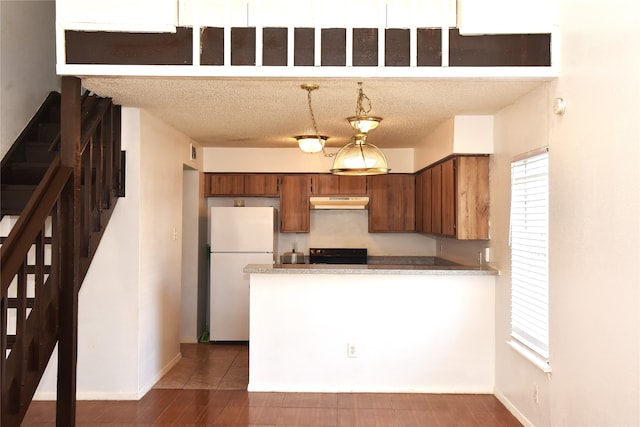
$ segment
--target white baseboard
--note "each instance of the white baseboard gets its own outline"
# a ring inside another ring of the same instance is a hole
[[[523,414],[510,402],[508,398],[501,393],[496,390],[494,394],[498,400],[504,405],[511,414],[515,416],[518,421],[523,424],[524,427],[535,427],[535,425]]]
[[[177,365],[182,358],[182,354],[179,353],[148,382],[138,390],[138,395],[137,399],[140,399],[167,373],[176,365]]]
[[[418,387],[391,387],[341,386],[322,385],[306,384],[261,384],[253,382],[249,384],[247,390],[253,392],[293,392],[342,393],[413,393],[436,394],[494,394],[493,386],[479,386],[475,385],[461,386]]]
[[[136,393],[120,392],[86,392],[78,391],[76,394],[76,400],[140,400]],[[39,392],[34,394],[33,400],[40,401],[53,401],[57,400],[57,392]]]
[[[138,390],[138,392],[120,392],[98,391],[86,391],[78,390],[76,393],[76,400],[139,400],[168,372],[182,359],[182,354],[179,353],[164,367],[143,387]],[[44,401],[55,401],[57,397],[57,393],[55,391],[51,392],[36,392],[34,395],[33,400]]]

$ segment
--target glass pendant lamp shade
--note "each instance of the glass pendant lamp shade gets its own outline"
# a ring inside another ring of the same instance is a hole
[[[373,116],[352,116],[347,118],[355,132],[365,134],[375,129],[381,122],[382,118]]]
[[[385,174],[389,172],[387,161],[383,152],[375,145],[366,143],[365,135],[361,134],[354,136],[354,140],[340,149],[336,155],[331,172],[337,175],[372,175]]]
[[[307,153],[316,153],[322,151],[325,143],[328,138],[327,136],[317,135],[302,135],[294,137],[298,142],[300,150]]]

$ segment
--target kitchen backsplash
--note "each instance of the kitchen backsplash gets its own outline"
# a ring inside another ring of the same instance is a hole
[[[367,248],[370,256],[435,256],[447,258],[448,253],[452,255],[452,261],[468,264],[476,260],[479,248],[487,246],[488,242],[459,242],[448,239],[443,243],[438,243],[435,237],[427,236],[416,233],[368,233],[368,210],[312,210],[310,216],[310,233],[278,233],[278,259],[284,252],[289,252],[295,247],[296,251],[308,255],[310,247],[350,247]],[[272,198],[243,198],[245,207],[256,206],[272,206],[279,209],[279,200]],[[208,198],[208,207],[217,206],[233,206],[236,198]],[[441,253],[442,248],[447,249]]]

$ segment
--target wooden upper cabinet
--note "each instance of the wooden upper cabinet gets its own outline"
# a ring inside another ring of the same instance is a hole
[[[370,198],[369,207],[369,232],[415,232],[415,176],[411,174],[389,174],[383,175],[370,176],[368,181]]]
[[[340,195],[351,196],[362,196],[367,195],[367,181],[365,176],[350,176],[327,174],[313,174],[311,177],[311,195],[326,196]]]
[[[489,156],[454,156],[422,172],[417,176],[422,178],[421,193],[415,194],[422,206],[417,212],[416,222],[423,224],[417,227],[418,231],[455,238],[461,240],[485,240],[489,238]],[[421,211],[422,218],[418,215]]]
[[[489,239],[489,164],[490,160],[488,156],[461,156],[456,159],[457,164],[456,175],[456,238],[461,239],[471,239],[484,240]]]
[[[308,175],[283,175],[281,179],[280,198],[280,232],[310,232],[310,206],[309,201],[311,182],[311,177]]]
[[[211,173],[206,175],[207,184],[206,193],[207,196],[253,196],[276,197],[279,195],[278,188],[278,176],[274,174],[241,174]]]
[[[243,195],[244,191],[244,175],[228,174],[207,174],[208,183],[207,192],[207,196],[228,196]]]
[[[277,175],[265,174],[252,174],[250,175],[246,175],[244,182],[245,187],[244,189],[245,195],[250,196],[258,195],[263,196],[278,196],[278,179]]]

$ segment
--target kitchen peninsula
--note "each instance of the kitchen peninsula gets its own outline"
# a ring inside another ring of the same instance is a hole
[[[445,393],[493,393],[495,356],[494,288],[496,271],[485,266],[425,265],[249,265],[243,270],[250,275],[250,358],[249,391],[326,392],[422,392]]]

